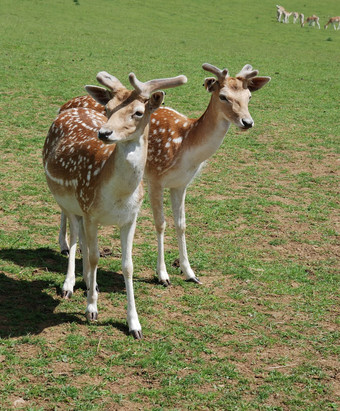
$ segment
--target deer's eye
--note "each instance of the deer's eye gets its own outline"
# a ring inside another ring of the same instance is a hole
[[[134,113],[134,117],[139,118],[139,119],[143,117],[144,113],[141,111],[137,111]]]
[[[219,95],[220,100],[223,101],[230,103],[229,102],[229,101],[226,96],[221,94],[222,95]]]

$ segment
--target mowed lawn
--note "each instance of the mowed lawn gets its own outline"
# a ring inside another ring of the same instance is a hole
[[[339,324],[339,148],[340,30],[322,28],[329,18],[340,14],[339,0],[287,1],[281,5],[290,11],[319,15],[321,28],[282,23],[276,21],[276,2],[268,0],[257,2],[241,1],[67,0],[2,0],[0,7],[1,62],[0,67],[0,140],[1,144],[0,183],[0,409],[55,410],[327,410],[340,408]],[[99,321],[92,325],[85,321],[86,296],[81,274],[81,253],[77,255],[77,285],[71,301],[59,298],[67,264],[58,247],[59,209],[47,187],[41,161],[41,150],[49,127],[62,103],[84,93],[84,84],[95,84],[97,71],[108,71],[128,87],[128,75],[132,70],[140,80],[185,74],[189,80],[185,86],[167,91],[165,104],[193,118],[205,111],[210,96],[201,85],[209,74],[200,67],[206,62],[229,70],[233,76],[247,63],[273,79],[266,87],[254,94],[249,106],[256,127],[244,133],[232,126],[222,145],[187,191],[187,237],[190,262],[203,285],[186,283],[175,263],[178,253],[168,194],[165,198],[167,222],[165,258],[173,286],[166,289],[156,283],[157,243],[147,194],[140,214],[134,243],[135,289],[137,307],[145,339],[138,342],[128,335],[126,323],[126,296],[121,270],[119,232],[107,226],[100,231],[99,294]]]

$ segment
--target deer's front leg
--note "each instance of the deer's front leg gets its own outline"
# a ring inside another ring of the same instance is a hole
[[[190,265],[188,258],[186,242],[185,233],[186,228],[185,213],[185,205],[186,187],[176,188],[177,189],[172,188],[170,191],[171,197],[171,201],[173,213],[177,236],[179,249],[180,265],[182,271],[187,281],[194,282],[200,284],[200,282],[193,271]]]
[[[59,243],[61,254],[65,255],[69,255],[69,246],[67,238],[67,218],[64,212],[62,210],[60,220]]]
[[[127,298],[127,320],[130,334],[132,334],[135,339],[142,339],[143,337],[141,327],[136,309],[133,286],[133,270],[132,251],[133,241],[136,224],[136,217],[132,224],[128,224],[120,228],[120,232],[122,255],[122,269],[126,288]]]
[[[158,249],[157,266],[157,272],[159,283],[165,286],[171,285],[168,273],[166,268],[164,256],[164,236],[166,225],[164,217],[163,208],[163,188],[153,182],[149,182],[149,193],[150,201],[153,213],[154,220],[157,236]]]
[[[73,291],[75,283],[75,260],[77,244],[78,232],[79,228],[78,219],[75,215],[68,215],[70,226],[70,243],[68,263],[68,267],[66,277],[62,289],[62,298],[71,298]],[[66,222],[66,216],[63,212],[62,214]]]
[[[84,221],[82,217],[81,217],[79,221],[79,243],[82,254],[83,270],[83,280],[85,281],[87,290],[89,289],[90,284],[89,280],[90,276],[89,251],[87,243],[85,231],[84,226]]]
[[[87,279],[85,278],[86,283],[87,287],[87,299],[86,318],[90,321],[97,320],[98,316],[97,302],[98,298],[97,283],[97,269],[99,258],[99,254],[97,236],[97,224],[93,223],[89,218],[83,217],[83,235],[84,233],[83,244],[85,250],[86,248],[85,254],[83,250],[83,269],[88,271]]]

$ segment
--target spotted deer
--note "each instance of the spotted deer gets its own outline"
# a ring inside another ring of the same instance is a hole
[[[276,5],[277,11],[277,21],[280,22],[281,22],[281,19],[285,11],[284,7],[279,5]],[[284,18],[283,21],[284,23]]]
[[[304,14],[302,13],[299,14],[299,18],[301,26],[302,28],[304,24]]]
[[[325,24],[324,29],[327,29],[330,24],[333,26],[334,30],[340,30],[340,16],[336,16],[338,17],[331,17],[327,23]],[[338,25],[337,29],[336,27],[336,22]]]
[[[299,13],[298,12],[294,12],[292,13],[293,17],[293,24],[294,24],[298,21],[299,17]]]
[[[169,188],[179,248],[179,255],[180,267],[187,281],[200,283],[189,263],[185,235],[186,226],[185,221],[185,199],[187,187],[197,174],[204,164],[206,160],[214,154],[221,144],[231,124],[243,130],[253,128],[254,122],[248,110],[248,103],[251,97],[251,93],[258,90],[270,81],[270,77],[258,77],[258,71],[247,65],[234,77],[230,77],[226,68],[222,70],[205,62],[203,69],[217,76],[205,78],[204,86],[211,95],[210,101],[206,110],[198,119],[192,119],[168,107],[162,107],[155,111],[151,116],[147,162],[145,170],[145,176],[148,182],[150,201],[154,218],[158,242],[158,249],[157,270],[159,282],[165,286],[171,285],[164,258],[164,234],[166,225],[163,210],[163,193],[165,188]],[[83,100],[76,98],[64,105],[62,109],[84,103],[96,109],[101,109],[91,98]],[[62,238],[66,233],[65,226],[61,228]]]
[[[179,86],[187,81],[185,76],[140,82],[132,72],[129,76],[129,81],[133,87],[133,91],[126,89],[118,79],[105,72],[100,72],[97,76],[98,82],[107,87],[86,86],[86,90],[100,105],[105,106],[106,116],[99,112],[85,107],[70,108],[61,112],[51,125],[43,149],[43,163],[48,186],[70,224],[70,244],[67,275],[63,287],[63,296],[68,298],[72,295],[75,282],[75,256],[78,233],[80,233],[83,259],[83,274],[87,289],[87,301],[86,316],[89,321],[97,320],[98,312],[97,305],[98,295],[96,275],[99,258],[97,236],[98,225],[117,225],[120,230],[122,257],[122,268],[127,294],[127,320],[130,333],[137,339],[142,339],[142,332],[136,309],[132,279],[133,275],[132,246],[137,216],[143,197],[143,188],[142,181],[147,155],[149,123],[151,113],[158,109],[163,100],[164,92],[156,90]]]
[[[307,22],[309,26],[315,26],[315,24],[317,25],[320,30],[319,17],[315,15],[311,15],[313,16],[307,17],[307,19],[301,23],[301,25],[303,28],[306,22]]]
[[[286,24],[289,23],[289,18],[293,13],[294,12],[289,12],[285,10],[283,12],[283,20],[282,22]]]

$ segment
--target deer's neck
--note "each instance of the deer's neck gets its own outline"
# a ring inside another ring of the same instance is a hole
[[[121,142],[117,144],[114,151],[108,159],[103,171],[103,178],[106,180],[105,189],[110,191],[113,198],[117,197],[117,198],[131,195],[139,186],[142,180],[147,156],[147,141],[146,132],[136,139],[126,142]]]
[[[220,146],[230,126],[230,122],[224,118],[220,111],[215,106],[213,99],[211,99],[207,108],[203,115],[194,122],[186,138],[186,144],[190,149],[191,153],[196,159],[196,161],[200,163],[205,161],[215,153]]]

